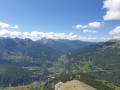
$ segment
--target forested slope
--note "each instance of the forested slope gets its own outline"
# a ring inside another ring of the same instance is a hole
[[[66,69],[68,69],[70,71],[81,71],[93,74],[105,79],[111,82],[113,82],[120,85],[120,41],[118,40],[112,40],[102,43],[97,44],[88,46],[88,47],[81,48],[73,52],[68,54],[67,57],[69,61],[68,62],[67,64],[66,62]]]

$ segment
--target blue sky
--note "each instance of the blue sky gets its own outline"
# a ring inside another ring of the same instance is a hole
[[[117,39],[120,37],[118,33],[120,33],[120,27],[119,29],[120,23],[120,1],[118,0],[68,0],[0,0],[0,23],[1,21],[0,30],[0,36],[7,37],[14,37],[18,36],[21,37],[21,33],[23,38],[28,36],[30,38],[34,40],[51,35],[47,38],[57,39],[62,38],[73,39],[71,38],[76,39],[88,41],[102,41],[114,38]],[[11,26],[6,27],[1,27],[4,26],[4,24],[8,24]],[[86,26],[86,28],[82,27],[79,26]],[[12,34],[8,35],[10,33],[14,33],[15,35]],[[39,36],[34,33],[39,33]],[[92,23],[91,26],[88,24]],[[77,25],[79,25],[78,28],[77,27],[76,29]],[[115,15],[111,14],[114,13]],[[14,26],[16,25],[17,27]],[[49,33],[52,32],[54,33]]]

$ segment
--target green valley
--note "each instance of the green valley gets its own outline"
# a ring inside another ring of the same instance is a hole
[[[119,90],[120,84],[120,80],[119,75],[120,73],[119,68],[120,64],[119,61],[120,55],[119,57],[120,51],[120,41],[118,40],[112,40],[105,42],[88,44],[88,42],[83,42],[74,41],[70,41],[60,40],[61,41],[48,40],[44,39],[47,43],[43,43],[42,39],[42,43],[39,41],[33,41],[29,39],[9,38],[0,38],[0,69],[0,85],[1,89],[8,90],[54,90],[56,84],[60,81],[65,83],[65,82],[73,80],[78,80],[87,84],[99,90]],[[64,43],[66,42],[71,43],[72,47]],[[84,47],[79,45],[82,44],[84,43]],[[65,51],[61,52],[63,47]]]

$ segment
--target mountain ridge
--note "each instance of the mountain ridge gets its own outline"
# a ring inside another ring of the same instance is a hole
[[[103,42],[96,44],[81,48],[77,50],[73,51],[73,52],[68,54],[67,57],[69,61],[70,62],[66,63],[66,69],[68,69],[70,71],[76,70],[79,71],[83,70],[81,71],[85,72],[90,73],[98,76],[111,82],[113,82],[117,84],[120,83],[119,77],[120,71],[119,73],[120,58],[119,60],[120,56],[120,42],[119,42],[120,40],[109,40],[111,41]],[[71,62],[72,64],[72,65],[70,64]]]
[[[61,47],[64,49],[67,47],[67,50],[70,48],[64,45],[53,40],[48,40],[49,42],[51,41],[55,43],[57,45],[55,46],[53,44],[53,47],[56,47],[56,48],[53,48],[46,45],[40,43],[36,41],[32,41],[31,39],[27,39],[13,38],[5,38],[1,37],[0,40],[0,65],[6,64],[4,65],[6,66],[13,65],[13,66],[17,66],[19,68],[21,68],[17,70],[26,69],[32,72],[32,75],[33,79],[38,80],[46,80],[48,79],[50,75],[56,74],[57,71],[60,71],[60,68],[58,68],[54,67],[58,65],[58,63],[57,62],[59,57],[65,53],[65,52],[55,49],[58,48],[58,47],[56,46],[60,44],[59,48],[60,46]],[[5,86],[4,84],[9,85],[9,82],[5,81],[4,83],[3,86]],[[3,77],[0,73],[0,81]],[[17,79],[17,75],[16,77],[14,73],[13,76],[15,76]],[[7,79],[10,80],[11,80],[10,77]],[[9,72],[9,68],[7,68],[8,70]],[[16,68],[13,71],[15,70],[16,72]],[[10,66],[10,67],[11,68],[12,66]],[[5,72],[4,70],[3,72]],[[7,75],[9,76],[9,74]],[[28,84],[27,82],[26,84]],[[14,85],[13,83],[12,85]],[[16,79],[15,80],[16,82]]]
[[[87,42],[78,40],[74,40],[62,39],[53,40],[51,39],[44,39],[46,38],[39,40],[35,41],[38,42],[49,47],[59,50],[61,52],[63,52],[63,54],[67,53],[82,47],[88,46],[96,43],[91,42]]]

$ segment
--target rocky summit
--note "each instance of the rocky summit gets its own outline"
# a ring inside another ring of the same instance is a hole
[[[55,85],[55,90],[96,90],[96,89],[86,84],[84,84],[84,83],[77,80],[71,80],[73,81],[69,81],[65,83],[60,82]]]

